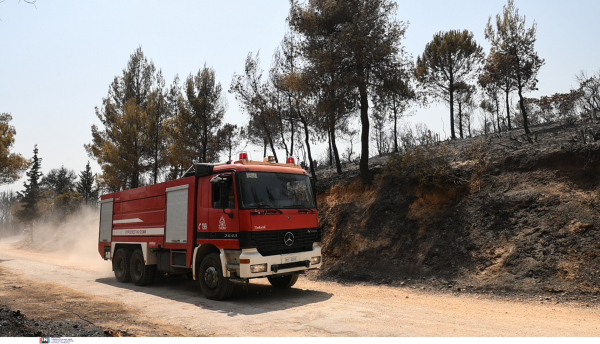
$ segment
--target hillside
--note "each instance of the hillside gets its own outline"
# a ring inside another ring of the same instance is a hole
[[[374,160],[375,181],[372,187],[364,188],[354,167],[341,176],[322,170],[318,184],[320,217],[323,234],[324,270],[320,277],[396,285],[412,285],[467,291],[534,294],[555,293],[560,296],[585,295],[592,297],[600,293],[600,121],[564,126],[557,124],[534,127],[528,137],[520,130],[483,137],[434,144],[403,155]]]

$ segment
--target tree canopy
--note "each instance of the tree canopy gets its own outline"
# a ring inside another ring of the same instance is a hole
[[[177,110],[170,123],[173,136],[170,151],[179,150],[179,160],[177,164],[187,167],[191,166],[194,162],[208,163],[217,161],[220,153],[223,149],[218,138],[218,132],[222,126],[223,119],[226,109],[226,103],[220,83],[216,83],[216,74],[213,69],[205,65],[194,75],[190,74],[186,79],[180,96],[177,100]]]
[[[435,34],[431,42],[427,44],[422,55],[417,58],[417,64],[415,74],[417,78],[429,91],[432,96],[449,103],[450,113],[451,138],[456,139],[454,120],[454,100],[456,84],[460,82],[467,83],[475,76],[484,57],[482,48],[474,40],[473,33],[466,30],[452,30],[445,32],[439,32]]]
[[[153,117],[147,112],[148,97],[151,93],[156,81],[156,69],[153,63],[146,58],[142,51],[139,47],[130,57],[127,66],[123,71],[121,76],[115,77],[109,88],[109,93],[103,100],[103,106],[96,109],[96,114],[104,127],[99,129],[96,125],[92,125],[92,143],[85,145],[86,150],[90,156],[96,158],[102,169],[101,182],[108,189],[112,191],[140,186],[142,176],[152,168],[150,162],[152,155],[153,139],[152,125]]]
[[[51,169],[42,179],[40,185],[44,188],[51,190],[57,195],[61,195],[65,193],[73,192],[75,189],[77,176],[74,171],[61,166],[60,168],[56,169]]]
[[[249,122],[248,133],[258,138],[262,137],[266,153],[266,145],[268,144],[276,161],[278,161],[276,150],[278,126],[282,123],[276,118],[276,110],[273,105],[271,95],[272,91],[268,82],[263,79],[263,70],[259,67],[260,63],[258,52],[254,58],[252,53],[248,53],[245,63],[245,70],[243,75],[238,74],[234,74],[229,92],[234,94],[239,104],[240,108],[249,115]]]
[[[491,99],[495,103],[497,115],[497,122],[498,130],[501,131],[499,109],[499,98],[498,93],[501,89],[505,94],[505,100],[506,118],[508,130],[512,129],[510,113],[510,93],[516,89],[515,83],[514,72],[511,67],[510,56],[499,53],[492,49],[486,60],[482,73],[479,76],[478,82],[486,96]]]
[[[495,28],[492,22],[492,17],[489,18],[485,31],[485,36],[490,42],[495,53],[499,54],[504,57],[504,61],[508,64],[508,68],[513,72],[514,83],[518,91],[520,109],[523,120],[523,124],[526,134],[530,132],[528,126],[527,115],[527,111],[525,106],[523,93],[529,91],[536,90],[538,72],[543,65],[545,61],[539,57],[535,49],[536,35],[537,25],[534,21],[530,28],[526,28],[526,16],[520,16],[513,0],[509,0],[507,4],[503,8],[503,13],[496,15]]]
[[[19,179],[22,173],[27,169],[29,162],[23,157],[20,154],[12,153],[11,149],[15,141],[16,131],[14,127],[9,124],[12,119],[11,115],[7,113],[0,113],[0,185],[12,183]]]
[[[392,67],[402,53],[401,40],[404,36],[407,25],[396,19],[397,4],[389,0],[342,0],[338,1],[320,0],[311,0],[302,4],[293,0],[288,19],[291,29],[300,36],[303,55],[311,69],[317,69],[323,66],[329,73],[316,73],[330,79],[327,85],[337,91],[338,87],[347,89],[341,97],[346,96],[347,92],[355,92],[359,95],[355,99],[360,110],[361,136],[361,157],[359,165],[363,181],[370,183],[370,175],[368,166],[369,152],[369,98],[374,96],[375,90],[392,71]],[[337,99],[341,99],[338,94]]]
[[[84,145],[90,157],[95,158],[101,166],[102,172],[98,179],[101,187],[110,191],[115,191],[142,186],[148,183],[157,183],[161,177],[176,178],[194,162],[215,162],[223,148],[220,144],[218,135],[226,109],[226,102],[220,84],[216,82],[215,71],[205,65],[195,75],[189,74],[182,88],[177,75],[170,87],[166,87],[164,78],[161,70],[157,70],[152,61],[148,60],[139,47],[131,56],[121,75],[115,77],[109,88],[108,94],[103,100],[103,106],[96,109],[96,114],[102,123],[102,127],[92,126],[92,143]]]

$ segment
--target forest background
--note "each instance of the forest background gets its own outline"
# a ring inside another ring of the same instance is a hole
[[[379,50],[375,42],[349,40],[340,45],[330,39],[340,25],[351,22],[355,13],[370,13],[365,1],[346,1],[360,10],[345,6],[332,10],[340,15],[326,20],[339,20],[332,32],[313,31],[320,18],[303,18],[302,11],[314,6],[326,15],[326,1],[299,3],[264,1],[256,3],[230,2],[167,5],[149,2],[86,4],[12,1],[0,3],[2,50],[13,53],[3,55],[0,110],[4,115],[5,133],[14,132],[9,151],[29,160],[3,182],[2,191],[13,212],[17,198],[23,202],[36,174],[49,202],[46,207],[65,209],[87,197],[77,190],[88,172],[95,176],[95,186],[100,192],[122,189],[176,177],[193,161],[224,161],[241,149],[250,151],[253,158],[262,159],[263,155],[295,156],[307,165],[334,165],[339,170],[343,161],[361,162],[361,171],[368,183],[367,157],[410,149],[426,140],[446,140],[454,133],[457,138],[519,128],[531,124],[595,116],[599,53],[594,35],[598,28],[593,16],[600,5],[591,1],[572,2],[569,6],[522,1],[512,7],[525,22],[524,31],[534,28],[532,50],[538,58],[521,98],[515,76],[508,75],[508,98],[499,89],[490,93],[489,83],[480,77],[494,65],[490,59],[493,47],[500,51],[501,42],[494,42],[495,16],[512,3],[494,1],[483,4],[468,1],[407,3],[403,2],[373,1],[380,17],[364,17],[360,22],[380,25],[385,35]],[[471,66],[461,79],[437,88],[425,78],[426,54],[437,36],[449,40],[451,31],[473,43]],[[191,136],[176,127],[177,120],[199,118],[204,103],[198,99],[204,86],[216,123],[198,121],[198,130],[205,129],[204,141],[183,142]],[[357,60],[347,64],[348,50],[382,54],[368,71],[372,77],[361,85]],[[311,48],[309,44],[323,44],[324,38],[337,53],[328,61],[355,69],[336,78],[333,70],[322,70],[324,57],[310,52],[327,50]],[[131,137],[154,138],[154,145],[128,138],[120,143],[109,130],[114,127],[131,128],[127,118],[148,125]],[[104,144],[112,141],[114,147],[136,146],[137,152],[129,161]],[[128,84],[137,71],[145,72],[147,85],[132,92]],[[397,92],[402,112],[395,111],[398,122],[393,130],[393,105],[383,102]],[[373,28],[349,27],[350,37],[357,37]],[[32,155],[36,143],[43,163],[33,172],[38,153]],[[312,82],[299,76],[298,70],[313,72]],[[195,148],[185,152],[168,142]],[[337,158],[331,142],[339,141]],[[161,105],[166,113],[179,115],[160,117]],[[28,169],[28,175],[20,180],[14,179]],[[221,142],[227,132],[238,133]],[[305,140],[304,126],[309,130],[309,141]],[[310,160],[308,148],[312,143],[314,151]],[[528,112],[530,117],[525,123],[522,114]],[[330,73],[332,78],[317,78]],[[332,119],[326,123],[313,120]]]

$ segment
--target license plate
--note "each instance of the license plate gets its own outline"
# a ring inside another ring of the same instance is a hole
[[[285,257],[285,263],[289,263],[296,262],[298,259],[298,257],[296,256],[292,257]]]

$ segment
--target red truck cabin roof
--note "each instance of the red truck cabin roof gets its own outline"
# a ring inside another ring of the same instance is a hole
[[[286,164],[260,163],[252,164],[244,164],[236,162],[232,164],[218,165],[214,166],[213,173],[217,173],[234,170],[237,172],[251,171],[264,172],[289,173],[292,174],[300,174],[309,175],[306,171],[298,167],[292,167],[298,165]]]
[[[252,171],[263,172],[284,173],[308,175],[309,174],[299,166],[292,164],[279,164],[263,162],[252,162],[254,161],[245,162],[237,161],[231,164],[224,164],[212,165],[212,171],[213,172],[206,175],[221,173],[232,170],[237,172]],[[144,198],[153,197],[165,194],[165,190],[170,187],[189,183],[182,182],[189,179],[190,183],[194,179],[191,177],[186,177],[180,179],[121,191],[113,193],[102,195],[101,200],[112,199],[116,202]]]

